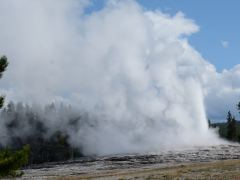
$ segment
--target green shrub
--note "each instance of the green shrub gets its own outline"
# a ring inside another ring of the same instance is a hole
[[[11,176],[18,176],[22,175],[22,172],[19,173],[18,171],[23,165],[27,164],[30,150],[30,147],[27,145],[22,148],[22,149],[17,151],[13,151],[8,149],[2,150],[0,152],[0,177]]]

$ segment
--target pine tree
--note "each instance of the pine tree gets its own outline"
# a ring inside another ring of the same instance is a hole
[[[240,101],[237,105],[237,109],[239,112],[240,114]]]
[[[8,65],[7,57],[6,56],[2,56],[0,59],[0,79],[2,77],[3,73],[6,69]],[[4,103],[4,96],[0,96],[0,107],[1,109]]]
[[[208,127],[211,128],[212,126],[211,121],[212,120],[208,119]]]
[[[237,140],[237,126],[235,117],[233,117],[232,122],[232,140],[235,141]]]
[[[228,111],[227,120],[227,139],[233,141],[235,141],[237,138],[236,123],[235,117],[233,117],[230,111]]]
[[[22,172],[18,173],[17,170],[27,163],[30,149],[29,145],[25,146],[20,150],[15,152],[13,151],[8,149],[4,149],[0,150],[0,178],[7,176],[17,176],[22,175]],[[6,56],[2,56],[0,59],[0,78],[2,77],[3,73],[6,69],[8,65],[8,61]],[[4,102],[4,96],[0,96],[0,110],[3,106]]]
[[[232,127],[231,123],[232,125],[231,121],[232,123],[232,116],[230,111],[228,111],[227,120],[227,139],[231,140],[232,136],[231,125]]]

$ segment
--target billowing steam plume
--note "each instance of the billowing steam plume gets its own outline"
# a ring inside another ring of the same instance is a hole
[[[90,2],[78,0],[10,0],[1,0],[0,5],[0,53],[8,56],[10,63],[8,70],[1,81],[1,92],[5,93],[8,100],[19,101],[43,105],[53,101],[71,105],[80,112],[85,112],[94,124],[74,127],[78,129],[72,132],[64,124],[64,117],[53,118],[45,124],[50,128],[63,124],[70,137],[71,143],[82,147],[85,154],[104,154],[159,151],[165,149],[199,145],[206,145],[219,143],[218,139],[208,128],[204,99],[208,94],[209,84],[216,79],[217,74],[214,67],[203,59],[199,53],[188,43],[188,36],[198,31],[198,27],[192,20],[188,19],[180,12],[173,16],[168,15],[158,11],[146,11],[138,3],[129,0],[117,1],[108,1],[103,9],[89,14],[84,13],[84,9]],[[4,126],[0,132],[4,133]]]

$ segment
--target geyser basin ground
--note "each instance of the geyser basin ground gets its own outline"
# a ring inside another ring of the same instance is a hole
[[[168,151],[157,154],[152,154],[118,155],[114,156],[94,157],[87,157],[71,161],[59,163],[52,163],[36,166],[34,166],[29,169],[24,170],[25,174],[23,178],[29,179],[33,177],[37,179],[52,178],[62,178],[71,176],[79,178],[89,177],[93,177],[97,178],[103,176],[111,179],[115,175],[131,173],[138,171],[158,169],[175,166],[183,165],[187,165],[193,163],[216,162],[220,160],[227,160],[240,159],[240,144],[226,144],[224,145],[215,146],[199,147],[193,148],[193,149],[177,151]],[[211,164],[211,166],[218,166],[218,164]],[[233,163],[235,168],[237,161]],[[233,162],[227,162],[231,164]]]

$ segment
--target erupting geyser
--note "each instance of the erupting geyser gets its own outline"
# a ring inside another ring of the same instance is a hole
[[[216,144],[221,142],[208,127],[204,104],[206,92],[205,88],[211,79],[208,75],[216,73],[214,67],[203,59],[199,53],[188,43],[188,36],[197,31],[198,27],[192,20],[188,19],[180,12],[173,17],[158,11],[147,11],[134,1],[127,0],[119,1],[109,1],[103,9],[89,14],[83,13],[87,1],[67,0],[21,0],[1,0],[0,5],[0,53],[8,55],[11,64],[2,81],[2,90],[6,95],[7,99],[32,103],[44,104],[54,101],[72,104],[75,108],[88,113],[91,123],[80,124],[75,131],[68,130],[63,118],[53,118],[51,122],[43,122],[50,128],[54,128],[54,124],[63,126],[69,134],[71,143],[82,147],[85,154],[105,154],[143,152],[156,152],[165,149],[180,148],[192,146]]]

